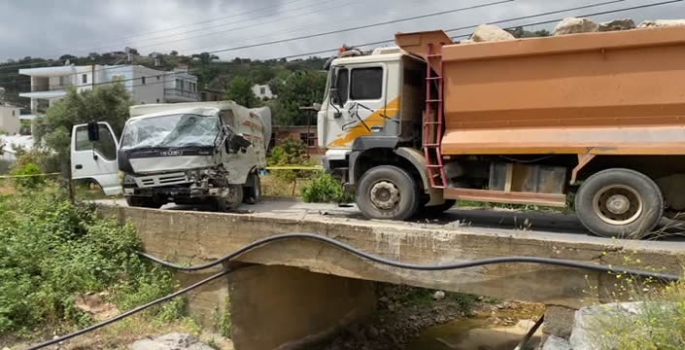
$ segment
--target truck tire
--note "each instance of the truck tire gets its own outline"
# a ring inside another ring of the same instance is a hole
[[[158,209],[163,205],[154,199],[155,198],[147,197],[127,196],[126,199],[127,205],[130,207],[138,207],[156,209]]]
[[[597,173],[588,178],[581,186],[576,196],[575,207],[577,215],[584,226],[596,235],[606,237],[627,238],[640,239],[652,232],[663,216],[664,208],[664,200],[660,189],[653,180],[641,173],[627,169],[609,169]]]
[[[244,196],[243,185],[230,185],[229,187],[231,193],[226,197],[216,197],[216,205],[217,211],[222,212],[226,212],[234,210],[238,208],[243,201]]]
[[[392,220],[405,220],[410,218],[415,215],[419,207],[420,199],[418,187],[414,179],[407,172],[400,168],[393,166],[379,166],[368,170],[361,178],[356,193],[356,202],[363,215],[369,219]]]
[[[249,175],[253,178],[249,182],[253,186],[244,188],[245,192],[244,198],[244,202],[248,204],[254,204],[258,203],[261,199],[261,183],[260,176],[256,173]]]

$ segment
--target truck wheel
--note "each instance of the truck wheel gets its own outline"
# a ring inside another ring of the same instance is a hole
[[[249,187],[245,187],[245,195],[244,202],[248,204],[255,204],[261,200],[261,183],[259,175],[256,173],[249,175],[253,178],[250,182],[253,186]]]
[[[216,198],[216,202],[217,210],[221,212],[226,212],[234,210],[238,208],[242,202],[244,193],[242,185],[232,185],[228,186],[229,192],[226,196],[220,196]]]
[[[585,227],[595,234],[603,237],[634,238],[639,239],[650,233],[658,223],[663,215],[664,207],[663,195],[656,183],[643,174],[632,170],[624,169],[609,169],[593,175],[582,184],[576,196],[575,207],[578,217]]]
[[[413,216],[417,211],[419,206],[420,198],[415,180],[405,171],[394,166],[379,166],[369,170],[362,176],[357,190],[356,199],[357,204],[362,213],[369,219],[396,220],[406,220]]]
[[[138,207],[147,208],[158,209],[163,205],[157,201],[153,198],[147,197],[141,197],[129,196],[125,198],[129,207]]]

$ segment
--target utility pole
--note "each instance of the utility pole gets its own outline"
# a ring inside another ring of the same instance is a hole
[[[298,110],[306,111],[307,127],[307,138],[306,136],[307,144],[307,155],[310,156],[310,146],[311,124],[311,119],[312,113],[314,113],[319,110],[312,106],[301,106]]]

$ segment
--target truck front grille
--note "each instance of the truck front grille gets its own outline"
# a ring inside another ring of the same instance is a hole
[[[173,174],[168,174],[148,176],[138,177],[136,179],[137,186],[141,188],[161,186],[167,186],[172,185],[183,184],[189,182],[185,174],[186,173],[171,173]]]

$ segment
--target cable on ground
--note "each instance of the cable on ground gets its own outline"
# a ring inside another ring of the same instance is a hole
[[[256,241],[237,250],[213,262],[195,266],[182,266],[165,261],[143,252],[138,252],[139,255],[164,266],[181,271],[197,271],[211,268],[234,259],[250,251],[257,249],[274,242],[293,239],[305,239],[319,241],[343,250],[370,261],[397,268],[420,271],[436,271],[455,270],[488,265],[508,263],[533,263],[573,268],[609,273],[616,273],[627,274],[647,278],[652,278],[665,281],[680,281],[680,276],[645,271],[592,264],[560,259],[514,256],[476,260],[468,262],[440,265],[423,265],[399,262],[370,254],[346,244],[324,236],[305,233],[292,233],[273,236]],[[228,274],[230,270],[226,269],[206,279],[166,296],[121,314],[113,318],[64,336],[29,347],[27,350],[36,350],[65,341],[98,329],[140,312],[146,309],[172,299]]]

